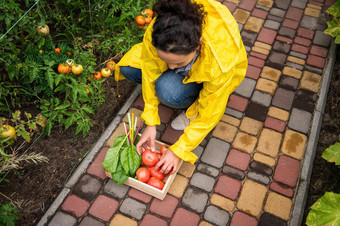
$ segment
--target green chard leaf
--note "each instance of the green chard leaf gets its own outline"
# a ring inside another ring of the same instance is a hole
[[[111,174],[112,175],[112,179],[118,184],[119,184],[119,185],[124,183],[124,182],[130,177],[126,175],[124,171],[121,163],[119,162],[118,161],[117,170],[116,172]]]
[[[111,173],[115,173],[117,170],[119,162],[120,153],[119,153],[123,146],[126,140],[126,135],[122,135],[122,136],[116,138],[114,142],[113,147],[109,148],[106,155],[104,160],[102,163],[103,168],[108,172]]]
[[[130,146],[128,150],[129,156],[129,162],[130,176],[134,177],[137,170],[140,167],[141,163],[142,160],[141,155],[139,155],[137,151],[135,146]]]

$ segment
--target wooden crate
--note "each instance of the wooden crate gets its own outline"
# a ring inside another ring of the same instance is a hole
[[[165,175],[164,180],[163,178],[164,186],[162,190],[158,189],[149,185],[138,180],[130,177],[128,179],[124,184],[125,184],[138,190],[157,198],[161,200],[163,200],[165,197],[171,185],[177,174],[177,173],[183,162],[183,160],[180,160],[176,173]],[[161,147],[166,144],[156,140],[155,143],[156,148],[155,152],[159,152]],[[111,178],[112,178],[111,174],[107,172],[106,171],[106,175]]]

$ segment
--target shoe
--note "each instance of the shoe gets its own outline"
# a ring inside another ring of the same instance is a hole
[[[183,112],[174,119],[171,123],[171,127],[175,130],[183,130],[189,125],[190,121],[190,120],[186,115],[184,110]]]

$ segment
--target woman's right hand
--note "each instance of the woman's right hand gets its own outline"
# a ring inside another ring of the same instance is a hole
[[[142,147],[144,147],[144,149],[151,149],[153,152],[155,149],[155,141],[157,132],[156,130],[156,126],[147,126],[140,139],[136,146],[137,152],[141,155],[143,151]]]

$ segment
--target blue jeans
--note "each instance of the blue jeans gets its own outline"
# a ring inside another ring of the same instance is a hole
[[[160,77],[156,80],[155,87],[156,95],[160,101],[162,103],[172,108],[185,109],[192,105],[198,97],[199,93],[203,86],[203,83],[191,83],[183,84],[183,80],[185,76],[175,72],[173,70],[169,70],[158,76]],[[141,84],[142,78],[142,73],[140,69],[135,68],[127,66],[119,68],[124,77],[134,82]]]

